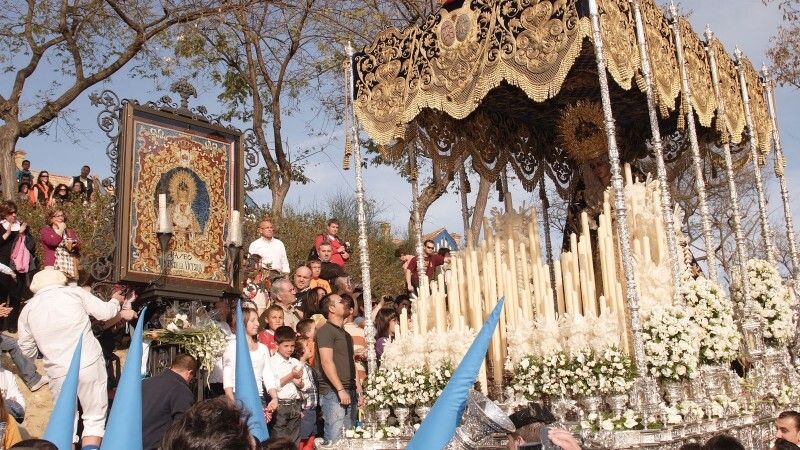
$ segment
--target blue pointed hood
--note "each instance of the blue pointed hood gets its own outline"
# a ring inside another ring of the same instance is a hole
[[[262,443],[270,438],[264,417],[262,404],[257,386],[247,341],[247,336],[244,329],[241,300],[237,304],[236,345],[235,380],[235,397],[249,414],[248,426],[252,435]]]
[[[74,422],[77,406],[77,395],[82,349],[82,334],[77,343],[68,371],[53,409],[46,429],[43,438],[53,443],[60,450],[72,450],[72,444],[74,432]]]
[[[140,311],[136,327],[132,338],[123,370],[110,413],[101,447],[102,450],[142,450],[143,446],[142,435],[142,379],[141,372],[143,348],[143,327],[145,320],[146,307]]]
[[[470,390],[473,386],[485,357],[494,330],[498,323],[505,298],[501,298],[479,332],[451,378],[407,446],[406,450],[434,450],[444,448],[452,439],[461,420]]]

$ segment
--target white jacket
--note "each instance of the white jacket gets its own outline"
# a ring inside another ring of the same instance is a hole
[[[101,346],[93,334],[89,317],[101,320],[108,320],[116,316],[120,309],[120,303],[115,299],[106,302],[79,287],[67,286],[51,286],[40,289],[27,303],[20,314],[18,325],[18,344],[24,355],[32,358],[37,356],[37,346],[44,358],[44,367],[50,378],[58,378],[66,375],[79,338],[83,339],[81,362],[81,368],[88,367],[103,356]]]

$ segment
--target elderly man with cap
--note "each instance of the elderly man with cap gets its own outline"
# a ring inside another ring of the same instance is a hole
[[[84,427],[82,449],[98,449],[105,430],[105,419],[108,402],[107,391],[107,375],[101,347],[91,330],[90,316],[100,320],[109,320],[118,316],[125,320],[131,320],[137,316],[131,309],[120,310],[120,303],[125,300],[121,292],[116,292],[108,303],[81,288],[66,285],[66,277],[60,270],[46,269],[34,275],[30,288],[34,295],[27,303],[20,314],[18,328],[19,347],[26,356],[35,357],[38,349],[43,355],[45,369],[50,379],[50,388],[54,401],[58,396],[79,339],[83,341],[78,386],[78,396],[83,410],[82,417]]]

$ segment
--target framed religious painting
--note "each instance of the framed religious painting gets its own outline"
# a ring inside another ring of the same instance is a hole
[[[240,280],[228,254],[228,245],[239,226],[232,219],[242,207],[244,195],[243,176],[243,141],[241,132],[170,111],[129,103],[124,106],[118,156],[118,192],[116,278],[125,282],[148,283],[167,291],[211,294],[237,291]]]

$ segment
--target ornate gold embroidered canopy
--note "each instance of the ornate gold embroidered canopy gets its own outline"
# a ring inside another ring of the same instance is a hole
[[[360,123],[388,158],[397,158],[411,140],[417,140],[427,157],[451,172],[471,155],[472,167],[482,176],[492,181],[510,164],[526,189],[532,189],[544,171],[563,188],[571,181],[578,141],[591,141],[593,132],[605,133],[587,106],[584,120],[567,115],[580,102],[599,103],[600,93],[588,14],[581,0],[466,0],[458,7],[440,10],[418,27],[384,30],[371,45],[355,55],[355,109]],[[633,15],[629,0],[598,0],[608,68],[612,81],[611,96],[623,159],[631,160],[647,155],[650,130]],[[698,120],[700,144],[746,141],[744,108],[736,64],[716,39],[709,44],[716,52],[722,99],[726,100],[725,117],[718,117],[709,61],[705,46],[686,20],[679,17],[677,25],[682,33],[692,95],[691,101]],[[679,134],[684,125],[679,66],[669,21],[653,0],[640,0],[662,135]],[[768,152],[771,125],[760,77],[749,61],[742,60],[758,145],[762,153]],[[706,152],[712,162],[720,160],[711,152]],[[568,127],[570,123],[576,124],[572,133]]]

